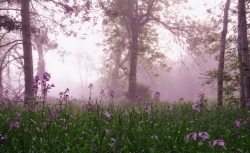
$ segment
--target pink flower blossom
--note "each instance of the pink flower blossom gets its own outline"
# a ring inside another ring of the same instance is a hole
[[[21,113],[17,112],[16,114],[16,118],[20,118],[21,117]]]
[[[16,122],[10,122],[10,127],[20,128],[18,127],[20,126],[19,122],[15,121]]]
[[[154,99],[156,100],[160,100],[160,92],[155,92]]]
[[[104,114],[103,115],[108,118],[111,118],[111,113],[110,113],[107,111],[102,113]]]
[[[121,107],[122,106],[119,105],[115,106],[115,110],[118,111],[122,110],[121,109]]]
[[[84,107],[85,112],[88,112],[90,108],[90,105],[89,104],[85,104]]]
[[[240,120],[237,120],[236,119],[235,124],[238,128],[239,126],[247,124],[247,122],[245,120],[239,119]]]
[[[197,133],[195,132],[192,133],[187,135],[185,139],[186,142],[189,142],[191,139],[196,140],[197,140]]]
[[[47,125],[46,123],[42,123],[42,126],[41,124],[42,129],[44,129],[48,126]]]
[[[200,112],[201,109],[200,104],[196,103],[198,104],[193,104],[192,106],[193,110],[198,111],[196,112]]]
[[[74,120],[76,120],[76,117],[74,115],[70,114],[69,117]]]
[[[51,118],[52,120],[57,118],[58,116],[59,118],[59,115],[56,108],[54,106],[50,111]]]
[[[225,144],[226,143],[222,140],[218,139],[216,140],[214,140],[211,147],[212,147],[212,148],[216,146],[220,146],[224,148],[225,149],[226,149]]]
[[[204,140],[207,139],[209,139],[210,136],[209,135],[207,132],[199,132],[198,136]]]
[[[203,143],[204,142],[200,141],[198,143],[199,146],[203,145]]]
[[[6,135],[2,134],[0,134],[0,142],[2,142],[6,140],[7,139]]]

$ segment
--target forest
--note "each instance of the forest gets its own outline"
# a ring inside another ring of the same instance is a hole
[[[0,0],[0,153],[27,152],[127,152],[146,152],[151,153],[174,152],[225,152],[234,153],[250,152],[250,73],[250,0],[119,0]]]

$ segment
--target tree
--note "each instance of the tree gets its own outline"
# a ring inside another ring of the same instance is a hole
[[[247,28],[246,11],[245,0],[238,0],[238,40],[239,50],[242,54],[242,62],[243,78],[244,90],[245,96],[245,100],[241,102],[241,107],[245,107],[246,105],[246,101],[249,100],[250,96],[250,67],[249,58],[248,47],[247,32]]]
[[[27,101],[34,96],[33,91],[33,67],[32,48],[31,40],[30,21],[30,1],[28,0],[23,0],[21,1],[21,5],[22,29],[23,46],[24,64],[24,70],[25,90],[24,94],[25,98],[25,102],[29,102]]]
[[[130,56],[129,61],[130,61],[129,65],[128,98],[131,100],[135,100],[136,96],[137,76],[137,67],[138,59],[139,39],[142,30],[144,26],[148,24],[153,22],[162,26],[166,29],[172,34],[177,37],[181,37],[183,33],[187,34],[191,31],[190,27],[183,25],[178,24],[180,23],[185,24],[184,20],[177,21],[176,15],[175,18],[176,20],[173,21],[174,17],[170,16],[168,21],[167,18],[164,18],[165,22],[162,22],[162,17],[159,12],[162,10],[167,10],[166,8],[186,1],[169,1],[166,4],[165,1],[151,0],[152,1],[140,0],[133,1],[127,0],[114,0],[105,3],[99,0],[100,5],[104,10],[106,15],[109,16],[111,22],[117,18],[121,18],[125,24],[128,32],[129,38],[129,54]]]
[[[16,29],[16,19],[18,20],[20,12],[21,12],[21,26],[23,42],[24,61],[25,91],[25,102],[29,98],[33,97],[33,88],[32,90],[33,82],[33,61],[32,56],[31,37],[32,33],[30,23],[31,19],[33,23],[38,23],[45,26],[52,25],[49,29],[51,33],[55,33],[63,29],[63,32],[68,35],[72,35],[76,36],[77,32],[73,30],[69,29],[66,30],[66,25],[71,24],[82,21],[87,21],[90,19],[87,15],[90,8],[90,1],[79,2],[73,1],[73,3],[68,4],[68,0],[62,1],[51,0],[47,1],[39,0],[32,1],[24,0],[26,1],[9,0],[5,1],[0,2],[7,5],[1,5],[0,11],[2,11],[7,15],[0,16],[0,28],[4,28],[9,30]],[[41,50],[41,44],[36,38],[36,43],[38,46],[40,52]],[[16,17],[10,17],[13,11],[15,11]],[[71,16],[78,17],[76,20],[72,19]],[[40,54],[40,59],[44,55]],[[21,5],[21,11],[20,9],[20,3]],[[15,6],[16,8],[10,7]]]
[[[122,19],[116,19],[116,21],[111,22],[104,26],[103,25],[105,39],[102,44],[104,47],[105,57],[103,69],[102,75],[103,73],[102,79],[105,79],[104,83],[106,83],[105,87],[109,90],[115,90],[116,96],[121,97],[128,94],[126,92],[128,87],[126,82],[128,82],[129,72],[129,64],[130,52],[129,40],[130,42],[129,34]],[[142,29],[140,33],[140,37],[138,39],[138,61],[137,76],[142,75],[143,71],[151,71],[145,75],[153,75],[154,71],[156,66],[161,65],[165,71],[166,66],[165,55],[159,51],[161,51],[158,46],[158,34],[156,28],[151,24],[146,24]],[[143,80],[138,79],[137,83]]]
[[[230,5],[230,0],[227,0],[225,5],[224,12],[223,29],[221,33],[220,50],[219,60],[218,69],[218,81],[217,98],[217,106],[222,106],[223,98],[223,82],[224,64],[225,48],[226,50],[225,44],[226,46],[226,39],[228,24],[228,13]]]

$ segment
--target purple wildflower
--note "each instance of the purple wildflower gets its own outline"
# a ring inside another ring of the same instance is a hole
[[[242,125],[246,125],[248,123],[244,120],[240,119],[235,121],[235,125],[238,127]]]
[[[92,109],[95,111],[99,110],[98,109],[98,105],[96,104],[92,106]]]
[[[247,104],[246,102],[246,107],[250,108],[250,100],[249,98]]]
[[[32,87],[34,93],[36,94],[37,93],[39,88],[38,83],[34,83]]]
[[[203,143],[204,142],[200,141],[198,143],[199,146],[203,145]]]
[[[42,123],[41,125],[42,129],[44,129],[48,126],[47,125],[46,123]]]
[[[16,114],[16,118],[20,118],[21,117],[21,113],[17,112]]]
[[[15,121],[16,122],[10,122],[10,127],[19,128],[20,125],[19,122]]]
[[[58,116],[59,118],[59,115],[56,108],[54,106],[50,111],[51,118],[52,120],[57,118]]]
[[[93,84],[89,84],[88,88],[89,87],[91,89],[93,89]]]
[[[115,110],[118,111],[122,110],[121,109],[121,107],[122,106],[119,105],[115,106]]]
[[[136,96],[136,100],[138,103],[141,99],[141,96]]]
[[[157,100],[161,99],[160,98],[160,92],[155,92],[154,98]]]
[[[101,97],[105,96],[105,92],[104,89],[101,89],[100,94]]]
[[[109,110],[109,106],[104,106],[104,110],[107,111]]]
[[[107,111],[102,113],[104,114],[103,115],[108,118],[111,118],[111,113],[110,113]]]
[[[0,134],[0,142],[2,142],[6,140],[7,139],[6,135],[2,134]]]
[[[192,106],[193,110],[198,111],[196,112],[200,112],[201,109],[200,104],[196,103],[198,104],[193,104]]]
[[[222,140],[219,139],[215,140],[214,140],[211,146],[212,147],[216,146],[220,146],[224,148],[225,149],[226,149],[225,144],[226,143]]]
[[[35,76],[35,79],[34,79],[37,84],[38,84],[39,80],[40,80],[39,76]]]
[[[51,75],[47,72],[46,71],[43,75],[43,79],[46,81],[49,81],[51,77]]]
[[[74,120],[76,120],[76,117],[73,115],[71,113],[69,117]]]
[[[191,139],[196,140],[197,140],[197,133],[195,132],[192,133],[187,135],[185,139],[186,142],[188,143]]]
[[[210,136],[209,135],[207,132],[199,132],[198,136],[204,140],[207,139],[209,139]]]
[[[85,104],[84,107],[85,112],[88,112],[90,108],[90,104]]]
[[[113,98],[114,98],[114,94],[115,94],[113,90],[112,89],[109,93],[110,97]]]

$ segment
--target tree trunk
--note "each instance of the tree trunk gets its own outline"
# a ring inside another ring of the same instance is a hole
[[[239,49],[242,53],[242,64],[243,76],[243,80],[245,96],[245,100],[241,102],[241,107],[245,107],[246,106],[246,102],[250,97],[250,76],[249,70],[250,72],[249,63],[249,56],[248,49],[247,30],[247,26],[246,15],[245,0],[238,0],[238,40]]]
[[[111,90],[112,90],[116,89],[118,85],[118,81],[117,81],[119,77],[120,62],[121,58],[121,53],[118,49],[116,50],[118,51],[114,52],[115,64],[114,71],[113,69],[111,80],[111,87],[110,85]]]
[[[221,33],[220,49],[220,53],[218,67],[218,81],[217,98],[217,106],[222,106],[223,100],[223,81],[224,65],[224,61],[225,49],[226,39],[228,23],[228,13],[230,5],[230,0],[227,0],[225,5],[224,12],[223,29]]]
[[[131,56],[130,57],[130,64],[129,81],[128,98],[133,101],[134,99],[135,101],[136,95],[137,77],[137,67],[138,49],[138,45],[139,27],[138,22],[136,17],[132,18],[130,20],[131,40],[130,45]]]
[[[3,80],[2,69],[0,69],[0,100],[2,100],[3,96]]]
[[[23,46],[24,64],[24,78],[25,86],[24,99],[26,103],[27,103],[30,98],[33,98],[33,66],[32,51],[31,40],[30,21],[30,7],[29,0],[21,0],[21,11],[22,23],[21,21],[22,27],[21,31],[22,29]]]
[[[43,75],[45,72],[45,63],[44,59],[43,46],[43,39],[42,41],[43,37],[41,36],[36,36],[34,40],[37,47],[38,55],[38,65],[37,70],[38,70],[36,75],[39,76],[41,82],[42,82],[41,86],[40,90],[41,88],[41,95],[44,96],[45,96],[43,92],[44,88],[46,84],[46,82],[44,82]]]
[[[244,87],[243,78],[243,68],[242,64],[243,66],[242,61],[242,51],[240,45],[240,37],[238,34],[238,65],[239,73],[239,77],[240,81],[239,79],[240,87],[240,103],[241,107],[244,107],[245,99]]]

